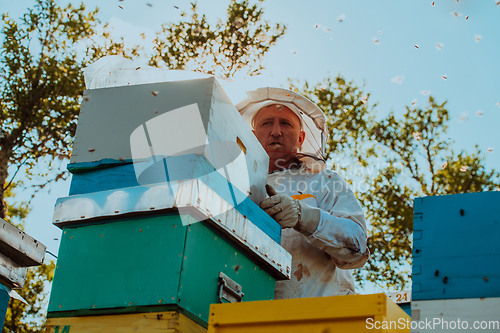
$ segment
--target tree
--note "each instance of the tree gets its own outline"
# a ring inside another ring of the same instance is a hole
[[[164,24],[155,41],[155,53],[150,61],[150,65],[158,67],[163,60],[170,69],[184,69],[195,70],[228,78],[233,76],[239,71],[246,70],[246,75],[257,75],[263,68],[261,63],[264,56],[272,45],[285,33],[286,27],[278,23],[271,27],[270,23],[263,20],[263,9],[251,4],[246,0],[240,2],[232,0],[227,10],[228,16],[225,22],[219,19],[218,23],[213,27],[208,23],[205,15],[198,16],[196,3],[192,4],[192,13],[190,19],[182,22]],[[187,15],[183,12],[183,17]]]
[[[420,196],[428,196],[497,190],[500,183],[500,174],[494,170],[487,171],[483,164],[484,158],[476,145],[476,153],[461,152],[457,155],[452,148],[453,142],[445,140],[449,118],[446,102],[438,103],[429,95],[428,105],[424,109],[407,106],[404,115],[398,120],[392,112],[386,118],[374,123],[369,129],[369,133],[374,143],[366,155],[368,161],[373,157],[379,160],[383,159],[387,165],[372,180],[371,190],[360,194],[360,198],[368,211],[367,216],[371,223],[370,246],[372,257],[367,270],[368,279],[378,284],[396,288],[406,288],[411,280],[411,266],[413,219],[413,199]]]
[[[17,203],[12,201],[15,196],[12,189],[23,184],[14,179],[23,166],[28,180],[37,175],[42,180],[41,189],[49,181],[46,177],[53,171],[52,163],[54,159],[67,159],[70,155],[70,144],[74,137],[81,96],[85,87],[81,69],[98,57],[110,54],[122,54],[129,57],[137,54],[137,48],[127,49],[119,42],[111,41],[106,25],[101,32],[96,10],[87,12],[84,5],[74,8],[71,4],[63,8],[57,6],[54,0],[37,0],[34,6],[17,22],[4,13],[2,17],[2,32],[4,41],[0,50],[0,217],[9,220],[20,218],[17,226],[22,228],[23,220],[29,212],[29,207],[27,202]],[[55,263],[49,263],[30,269],[23,289],[17,292],[28,302],[29,306],[12,299],[7,313],[3,332],[42,332],[45,311],[40,311],[47,294],[44,289],[52,280]],[[48,160],[47,172],[37,173],[34,168],[43,159]],[[54,181],[65,177],[65,171],[56,170]],[[91,41],[93,45],[80,54],[81,46]],[[100,38],[96,44],[91,38]],[[13,174],[9,176],[9,170],[14,170]]]
[[[290,89],[299,93],[307,97],[322,109],[327,118],[327,125],[329,129],[329,136],[325,151],[326,159],[334,164],[334,168],[345,170],[348,166],[335,159],[341,154],[345,154],[347,150],[352,151],[351,155],[356,157],[362,155],[361,152],[369,138],[369,134],[366,129],[373,121],[374,117],[367,103],[370,94],[364,94],[363,87],[359,88],[352,81],[348,82],[340,75],[334,78],[328,77],[321,83],[311,87],[307,81],[303,83],[295,80],[289,80]]]
[[[55,263],[52,262],[29,268],[24,287],[16,290],[29,304],[25,304],[17,300],[11,299],[7,311],[2,333],[27,333],[44,332],[45,328],[44,324],[45,320],[45,308],[44,303],[48,297],[47,286],[52,280],[55,267]],[[16,187],[22,185],[18,182],[12,184],[5,192],[5,197],[7,212],[7,219],[18,228],[24,230],[24,220],[30,212],[28,202],[17,202],[15,199],[16,195],[14,191]]]
[[[85,87],[81,69],[97,57],[108,54],[127,53],[122,44],[110,41],[107,29],[102,33],[101,40],[104,45],[94,45],[83,54],[79,50],[90,40],[99,36],[97,31],[100,23],[97,17],[97,10],[87,12],[83,4],[78,7],[69,5],[64,8],[57,6],[54,0],[37,0],[34,6],[18,22],[12,19],[6,14],[2,15],[4,41],[0,50],[0,217],[5,217],[4,191],[12,184],[19,170],[24,167],[27,177],[38,176],[43,179],[42,187],[47,181],[48,172],[36,175],[33,171],[34,166],[44,158],[55,159],[67,159],[70,155],[70,146],[75,134],[77,117],[79,112],[81,96]],[[54,178],[59,179],[64,178],[67,174],[59,172]],[[9,168],[16,170],[9,179]],[[129,53],[133,55],[138,53],[133,49]],[[52,170],[52,163],[47,167]]]
[[[348,83],[339,75],[334,79],[328,78],[311,88],[307,81],[299,88],[292,83],[291,89],[300,92],[315,102],[327,116],[330,135],[327,150],[328,161],[333,163],[333,168],[337,171],[346,173],[347,180],[352,184],[357,184],[357,196],[367,213],[370,260],[364,268],[355,273],[356,280],[361,283],[367,280],[386,288],[404,289],[411,285],[411,266],[413,219],[413,199],[419,196],[424,196],[498,190],[500,182],[500,174],[494,170],[486,171],[480,151],[476,146],[476,152],[471,154],[463,151],[457,154],[451,148],[454,142],[445,140],[449,117],[445,102],[440,104],[430,95],[426,109],[406,106],[406,111],[400,119],[392,112],[385,118],[377,120],[375,116],[375,104],[369,107],[368,100],[370,96],[352,82]],[[350,156],[349,165],[336,161],[339,156]],[[364,172],[352,172],[352,163]],[[358,185],[362,183],[366,184],[365,190]]]
[[[45,316],[46,308],[44,304],[48,296],[46,289],[47,285],[51,283],[53,279],[55,267],[55,262],[45,263],[39,266],[29,268],[24,287],[16,291],[29,303],[25,304],[17,300],[11,299],[7,311],[2,333],[41,333],[45,332]]]

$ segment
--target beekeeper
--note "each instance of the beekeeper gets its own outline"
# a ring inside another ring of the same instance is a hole
[[[361,206],[346,182],[336,172],[326,169],[324,158],[324,148],[327,137],[326,119],[321,109],[308,99],[287,89],[265,87],[247,93],[247,98],[235,106],[250,126],[269,156],[270,161],[267,191],[269,196],[259,205],[283,227],[281,244],[292,256],[292,278],[288,281],[278,281],[276,285],[275,299],[344,295],[354,293],[354,281],[351,269],[363,267],[369,256],[366,239],[366,224]]]

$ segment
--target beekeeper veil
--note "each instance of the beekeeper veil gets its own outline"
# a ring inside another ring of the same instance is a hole
[[[301,122],[302,129],[305,133],[305,141],[299,149],[297,153],[297,158],[303,162],[310,169],[317,171],[325,170],[326,164],[324,157],[326,141],[328,137],[328,133],[326,125],[326,117],[320,108],[310,100],[303,96],[287,89],[270,87],[266,87],[247,92],[247,98],[236,105],[236,107],[249,126],[254,130],[254,119],[258,112],[263,108],[270,105],[282,105],[287,107],[298,116]]]

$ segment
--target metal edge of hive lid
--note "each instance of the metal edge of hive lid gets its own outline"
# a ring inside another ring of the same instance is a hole
[[[279,280],[290,279],[291,263],[291,255],[284,248],[256,226],[245,216],[240,213],[229,203],[199,179],[187,180],[124,188],[113,190],[64,197],[57,200],[54,213],[53,223],[61,229],[66,226],[90,224],[96,219],[116,217],[133,213],[157,212],[162,210],[177,209],[180,215],[191,215],[192,219],[183,219],[183,224],[190,224],[207,220],[231,239],[236,242],[252,256],[272,272],[274,277]]]
[[[34,266],[42,264],[45,256],[46,246],[27,234],[23,231],[4,220],[0,218],[1,229],[0,236],[0,252],[7,256],[16,262],[23,266]]]
[[[22,288],[24,284],[26,278],[28,267],[22,265],[16,262],[7,256],[0,252],[0,282],[4,281],[9,287],[14,288]]]

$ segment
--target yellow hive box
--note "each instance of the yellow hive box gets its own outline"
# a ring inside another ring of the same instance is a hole
[[[52,318],[47,320],[46,327],[46,333],[107,333],[111,332],[116,333],[150,333],[154,332],[163,333],[205,333],[206,329],[182,314],[175,311],[168,311],[166,312],[136,313],[130,314],[74,317],[58,318]]]
[[[373,294],[369,295],[356,295],[280,300],[247,302],[224,304],[211,304],[210,311],[208,333],[242,332],[277,333],[299,333],[365,332],[410,332],[410,326],[411,318],[385,294]]]

